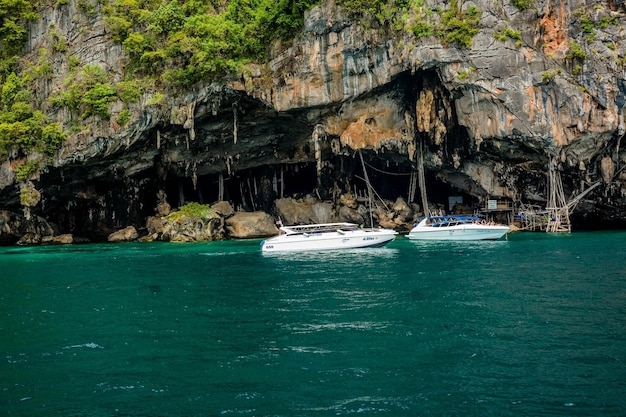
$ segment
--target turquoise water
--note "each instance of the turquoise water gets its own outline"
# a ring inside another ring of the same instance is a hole
[[[261,255],[258,240],[183,244],[109,244],[0,249],[0,413],[11,416],[281,416],[626,416],[626,232],[593,233],[552,236],[540,233],[512,234],[506,242],[425,243],[399,238],[385,248],[350,252]]]

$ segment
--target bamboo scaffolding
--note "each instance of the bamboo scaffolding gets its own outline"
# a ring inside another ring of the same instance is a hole
[[[557,233],[567,233],[571,232],[571,227],[569,213],[569,206],[565,199],[561,177],[557,170],[555,161],[551,159],[549,163],[548,176],[548,203],[546,209],[548,215],[546,232]]]

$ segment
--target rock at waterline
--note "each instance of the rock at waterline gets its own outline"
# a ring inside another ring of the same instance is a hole
[[[129,226],[121,230],[114,232],[109,235],[107,240],[110,242],[128,242],[136,240],[138,237],[138,233],[134,226]]]
[[[279,231],[272,216],[264,212],[259,211],[255,212],[237,212],[227,219],[226,220],[226,228],[229,236],[233,238],[243,239],[250,238],[259,238],[277,235]]]

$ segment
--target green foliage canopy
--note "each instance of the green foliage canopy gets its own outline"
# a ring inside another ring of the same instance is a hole
[[[38,1],[26,0],[0,0],[0,45],[3,45],[0,49],[0,59],[6,59],[18,53],[26,39],[27,33],[25,26],[25,22],[30,21],[35,21],[38,17],[37,11]]]
[[[51,155],[66,137],[59,123],[51,123],[41,111],[34,108],[30,91],[27,87],[28,80],[18,76],[12,71],[1,86],[0,99],[0,162],[8,157],[10,151],[15,151],[19,154],[25,155],[31,150],[36,150],[46,155]]]
[[[110,6],[105,8],[107,15],[107,23],[115,41],[122,43],[131,58],[130,70],[153,76],[168,86],[181,85],[187,87],[200,80],[220,77],[237,70],[247,63],[265,58],[270,44],[274,39],[291,37],[302,27],[304,11],[319,3],[319,0],[232,0],[228,2],[215,1],[206,3],[196,0],[187,1],[167,0],[160,2],[142,2],[138,0],[114,0]]]
[[[212,211],[209,205],[202,204],[195,202],[190,202],[185,205],[181,206],[178,211],[175,211],[166,216],[166,220],[174,222],[180,222],[186,219],[191,218],[196,218],[205,219],[212,218],[216,216]]]

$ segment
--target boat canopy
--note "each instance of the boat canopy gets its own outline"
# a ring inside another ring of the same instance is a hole
[[[279,229],[288,234],[316,233],[329,232],[334,232],[340,230],[346,231],[351,230],[357,229],[360,227],[358,225],[351,223],[329,223],[325,224],[302,225],[288,226],[283,226]]]
[[[476,216],[464,215],[444,215],[442,216],[431,216],[427,219],[437,221],[453,220],[451,221],[478,221],[482,219]]]

